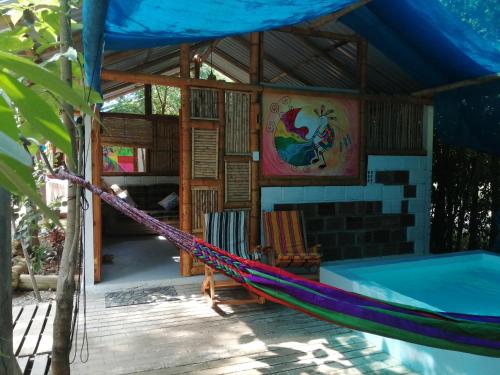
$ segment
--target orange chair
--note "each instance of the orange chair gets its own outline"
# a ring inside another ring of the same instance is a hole
[[[305,229],[303,224],[302,213],[299,211],[273,211],[269,212],[263,212],[264,237],[265,245],[263,251],[267,253],[271,265],[282,268],[289,267],[307,268],[312,274],[311,278],[317,278],[321,259],[320,249],[321,245],[317,244],[309,248],[306,243],[305,236]]]

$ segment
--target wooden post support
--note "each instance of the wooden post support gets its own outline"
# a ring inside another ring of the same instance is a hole
[[[152,109],[153,111],[152,104],[152,88],[151,84],[145,84],[144,87],[144,111],[145,115],[152,115]]]
[[[193,57],[194,67],[194,78],[196,79],[200,79],[200,72],[202,60],[201,56],[198,54],[197,54]]]
[[[260,203],[259,162],[251,160],[251,205],[249,227],[250,225],[250,233],[249,237],[250,249],[260,244],[260,222],[261,218],[260,209],[261,205]],[[260,110],[260,105],[257,93],[253,92],[251,95],[250,120],[250,150],[252,154],[255,152],[259,152],[259,143],[260,125],[258,121]]]
[[[262,33],[256,32],[250,33],[250,68],[249,66],[250,83],[257,85],[262,79],[262,44]]]
[[[181,89],[181,110],[180,115],[181,119],[180,140],[181,163],[180,168],[180,229],[190,233],[192,230],[192,206],[191,183],[192,172],[191,159],[191,133],[189,117],[190,117],[189,102],[189,90],[185,85]],[[190,63],[189,59],[190,51],[189,45],[183,43],[180,48],[180,77],[186,79],[190,77]],[[181,276],[190,276],[192,265],[192,259],[188,253],[181,251]]]
[[[250,223],[250,239],[249,237],[250,246],[253,247],[260,244],[259,230],[260,228],[260,196],[259,173],[259,161],[251,161],[251,200]],[[262,33],[252,33],[250,36],[250,83],[256,85],[261,81],[261,77],[262,67],[261,63],[262,57]],[[250,152],[259,152],[259,132],[260,128],[258,120],[260,112],[260,108],[259,95],[254,91],[251,96],[250,131]]]

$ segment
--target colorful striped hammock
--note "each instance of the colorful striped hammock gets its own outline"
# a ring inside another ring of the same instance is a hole
[[[190,234],[164,223],[129,205],[119,198],[102,190],[81,178],[64,171],[58,171],[58,178],[66,179],[89,190],[116,209],[168,239],[181,249],[186,251],[207,264],[239,282],[248,290],[271,301],[284,305],[320,319],[357,330],[423,345],[492,357],[500,357],[500,316],[485,316],[433,311],[381,300],[350,292],[303,278],[280,269],[258,262],[241,258],[213,246]]]

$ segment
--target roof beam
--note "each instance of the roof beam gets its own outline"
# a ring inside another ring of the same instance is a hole
[[[313,29],[319,28],[325,24],[332,22],[336,22],[339,18],[365,5],[372,0],[360,0],[340,10],[335,12],[319,18],[309,23],[309,27]]]
[[[438,93],[454,89],[476,85],[485,83],[497,80],[500,80],[500,73],[496,73],[494,74],[488,75],[472,79],[469,79],[453,83],[417,91],[412,93],[412,96],[431,96]]]
[[[232,90],[262,91],[262,86],[254,85],[208,80],[204,80],[188,78],[172,77],[161,75],[150,74],[128,71],[122,71],[102,70],[101,79],[114,81],[135,83],[150,84],[179,87],[192,86],[197,86],[211,88],[227,89]]]
[[[333,40],[351,42],[357,42],[358,36],[354,34],[342,34],[334,32],[313,29],[311,28],[303,28],[291,26],[282,27],[282,28],[271,30],[273,31],[290,33],[298,36],[313,37],[333,39]]]

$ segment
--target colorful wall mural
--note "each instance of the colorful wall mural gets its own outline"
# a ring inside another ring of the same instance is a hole
[[[103,172],[135,172],[136,170],[135,166],[136,166],[134,151],[133,147],[109,146],[103,148]]]
[[[266,91],[263,96],[262,165],[262,177],[287,177],[291,176],[312,177],[355,177],[360,175],[359,149],[360,145],[359,103],[356,99],[322,96],[314,96],[295,94],[283,94]]]

